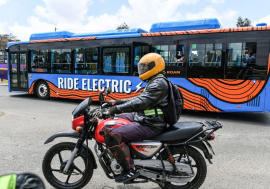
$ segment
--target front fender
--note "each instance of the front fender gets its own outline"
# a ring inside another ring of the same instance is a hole
[[[63,130],[56,133],[47,139],[44,144],[50,143],[51,142],[56,138],[60,137],[64,137],[77,138],[75,139],[79,138],[79,134],[77,133],[72,129],[66,129],[68,130]],[[90,155],[93,160],[93,163],[94,169],[97,169],[97,164],[94,156],[91,150],[84,144],[83,143],[82,147],[78,153],[80,153],[80,154],[85,156]]]
[[[77,138],[75,139],[79,138],[79,134],[75,131],[72,129],[66,129],[68,130],[63,130],[58,132],[51,136],[46,140],[44,144],[46,144],[52,142],[55,138],[62,137]]]

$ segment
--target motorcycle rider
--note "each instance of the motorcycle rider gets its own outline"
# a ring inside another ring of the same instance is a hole
[[[139,176],[139,173],[134,166],[133,160],[130,157],[130,151],[128,145],[124,142],[136,141],[153,137],[162,133],[166,128],[167,123],[166,122],[163,115],[162,108],[168,105],[168,84],[166,80],[162,79],[165,67],[165,61],[158,53],[150,53],[143,56],[138,63],[138,70],[139,76],[142,81],[147,81],[147,84],[143,92],[137,96],[129,99],[113,100],[109,101],[112,107],[109,110],[111,115],[123,113],[127,113],[117,116],[132,122],[130,123],[118,128],[111,130],[105,127],[103,128],[106,146],[110,149],[118,163],[120,164],[124,171],[114,180],[117,182],[126,182]]]

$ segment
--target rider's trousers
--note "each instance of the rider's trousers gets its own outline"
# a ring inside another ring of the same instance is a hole
[[[128,114],[123,114],[116,117],[119,117],[130,121],[132,122],[128,124],[118,128],[112,130],[110,134],[117,133],[122,136],[122,141],[120,142],[128,142],[141,140],[153,137],[157,135],[159,135],[149,127],[142,124],[134,121],[134,113],[126,113]],[[132,168],[134,167],[134,163],[132,158],[130,156],[130,168]]]

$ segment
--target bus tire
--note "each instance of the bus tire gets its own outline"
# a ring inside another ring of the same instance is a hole
[[[39,81],[36,87],[36,93],[38,97],[38,98],[43,99],[49,99],[50,95],[50,92],[48,84],[44,81],[40,81],[40,83]]]

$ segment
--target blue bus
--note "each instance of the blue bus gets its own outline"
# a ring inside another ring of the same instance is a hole
[[[94,100],[98,100],[98,93],[108,86],[112,87],[113,92],[110,96],[111,99],[129,98],[137,95],[144,89],[145,83],[139,86],[140,80],[137,73],[137,64],[142,56],[150,52],[159,53],[164,59],[166,63],[166,76],[181,89],[185,100],[184,109],[217,112],[270,112],[270,98],[266,97],[270,95],[269,71],[270,67],[270,50],[269,46],[270,26],[263,24],[253,27],[231,28],[221,28],[219,21],[215,18],[197,20],[153,23],[149,32],[139,28],[132,29],[112,30],[96,33],[74,33],[66,31],[45,33],[36,33],[31,35],[29,41],[8,43],[8,69],[9,91],[20,91],[36,95],[43,100],[52,97],[78,99],[84,99],[89,96]],[[139,87],[139,92],[135,92]]]

